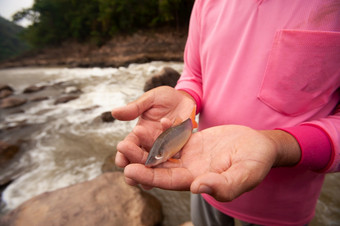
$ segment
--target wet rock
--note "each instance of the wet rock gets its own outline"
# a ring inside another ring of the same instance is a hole
[[[164,85],[168,86],[175,87],[180,76],[180,75],[177,71],[172,68],[168,67],[164,67],[160,73],[153,76],[153,77],[146,81],[145,85],[144,86],[144,90],[145,92],[159,86],[164,86]]]
[[[71,96],[66,96],[58,97],[60,98],[56,99],[55,104],[57,104],[66,103],[70,101],[78,98],[80,96],[69,95]]]
[[[13,94],[14,93],[14,89],[8,85],[4,84],[0,84],[0,99],[7,97]]]
[[[0,167],[1,169],[4,168],[5,165],[9,165],[8,164],[16,155],[19,152],[19,148],[20,149],[18,145],[11,144],[1,141],[0,142]]]
[[[45,96],[35,96],[37,97],[32,97],[30,100],[30,101],[35,102],[41,101],[49,99],[49,97]]]
[[[105,173],[93,180],[81,183],[51,192],[44,193],[29,200],[0,219],[0,225],[33,225],[37,226],[54,225],[99,225],[103,226],[110,225],[129,225],[133,226],[154,225],[159,224],[162,220],[162,212],[160,202],[154,197],[144,192],[138,188],[129,186],[125,183],[123,173],[119,172],[113,173]]]
[[[28,101],[24,98],[16,97],[8,97],[1,100],[1,102],[0,107],[3,108],[11,108],[15,107],[20,106],[26,103]]]
[[[115,120],[116,119],[112,117],[114,116],[112,116],[110,111],[106,112],[103,112],[100,117],[102,118],[100,119],[104,122],[114,122]]]
[[[2,90],[0,92],[0,99],[7,97],[13,94],[13,91],[6,89]]]
[[[80,109],[81,111],[86,112],[93,111],[95,109],[99,108],[99,105],[95,105],[90,107]]]
[[[0,91],[4,90],[8,90],[13,91],[15,90],[10,86],[9,85],[0,83]]]
[[[44,89],[46,87],[44,86],[39,86],[34,85],[30,86],[24,89],[23,93],[32,93],[40,91]]]

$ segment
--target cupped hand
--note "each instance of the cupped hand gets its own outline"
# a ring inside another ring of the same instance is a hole
[[[119,120],[132,120],[139,117],[137,124],[131,133],[128,134],[124,140],[117,145],[116,165],[120,167],[124,167],[131,163],[145,163],[148,153],[148,151],[160,133],[170,126],[173,121],[177,118],[188,118],[195,104],[194,100],[188,94],[183,91],[179,91],[167,86],[163,86],[151,90],[145,93],[137,100],[125,106],[118,108],[112,110],[112,116]]]
[[[154,168],[148,168],[141,164],[131,164],[126,167],[124,172],[127,182],[132,185],[141,184],[145,186],[156,187],[173,190],[190,190],[194,193],[206,193],[211,195],[216,199],[220,201],[230,201],[247,191],[251,190],[263,180],[273,166],[278,165],[280,161],[279,156],[281,145],[275,139],[288,141],[293,143],[294,148],[296,148],[294,138],[282,131],[268,131],[260,132],[243,126],[230,125],[214,127],[193,134],[183,149],[181,157],[178,163],[168,162],[162,164]],[[291,159],[292,163],[298,161],[299,155],[294,155],[295,159]]]

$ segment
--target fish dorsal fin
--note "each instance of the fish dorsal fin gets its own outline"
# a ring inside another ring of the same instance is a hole
[[[196,121],[195,122],[196,110],[196,105],[195,105],[191,113],[191,114],[190,118],[192,122],[193,128],[198,128],[198,125]]]

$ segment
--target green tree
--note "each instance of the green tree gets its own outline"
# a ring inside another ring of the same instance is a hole
[[[119,32],[134,32],[136,29],[165,26],[169,26],[178,28],[188,24],[189,18],[194,0],[36,0],[31,8],[22,10],[14,15],[13,20],[17,21],[23,18],[29,19],[34,23],[25,31],[25,36],[28,41],[36,46],[57,45],[66,40],[75,40],[79,41],[94,40],[98,42],[109,38]]]

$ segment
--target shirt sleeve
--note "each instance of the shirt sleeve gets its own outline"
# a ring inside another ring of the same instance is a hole
[[[192,11],[189,27],[188,37],[184,53],[184,68],[181,76],[177,83],[175,88],[178,90],[182,90],[187,92],[193,97],[196,102],[197,108],[197,112],[200,112],[201,106],[201,102],[203,93],[202,84],[202,79],[200,57],[200,50],[199,46],[200,38],[200,31],[199,14],[200,0],[196,0],[194,4]]]

